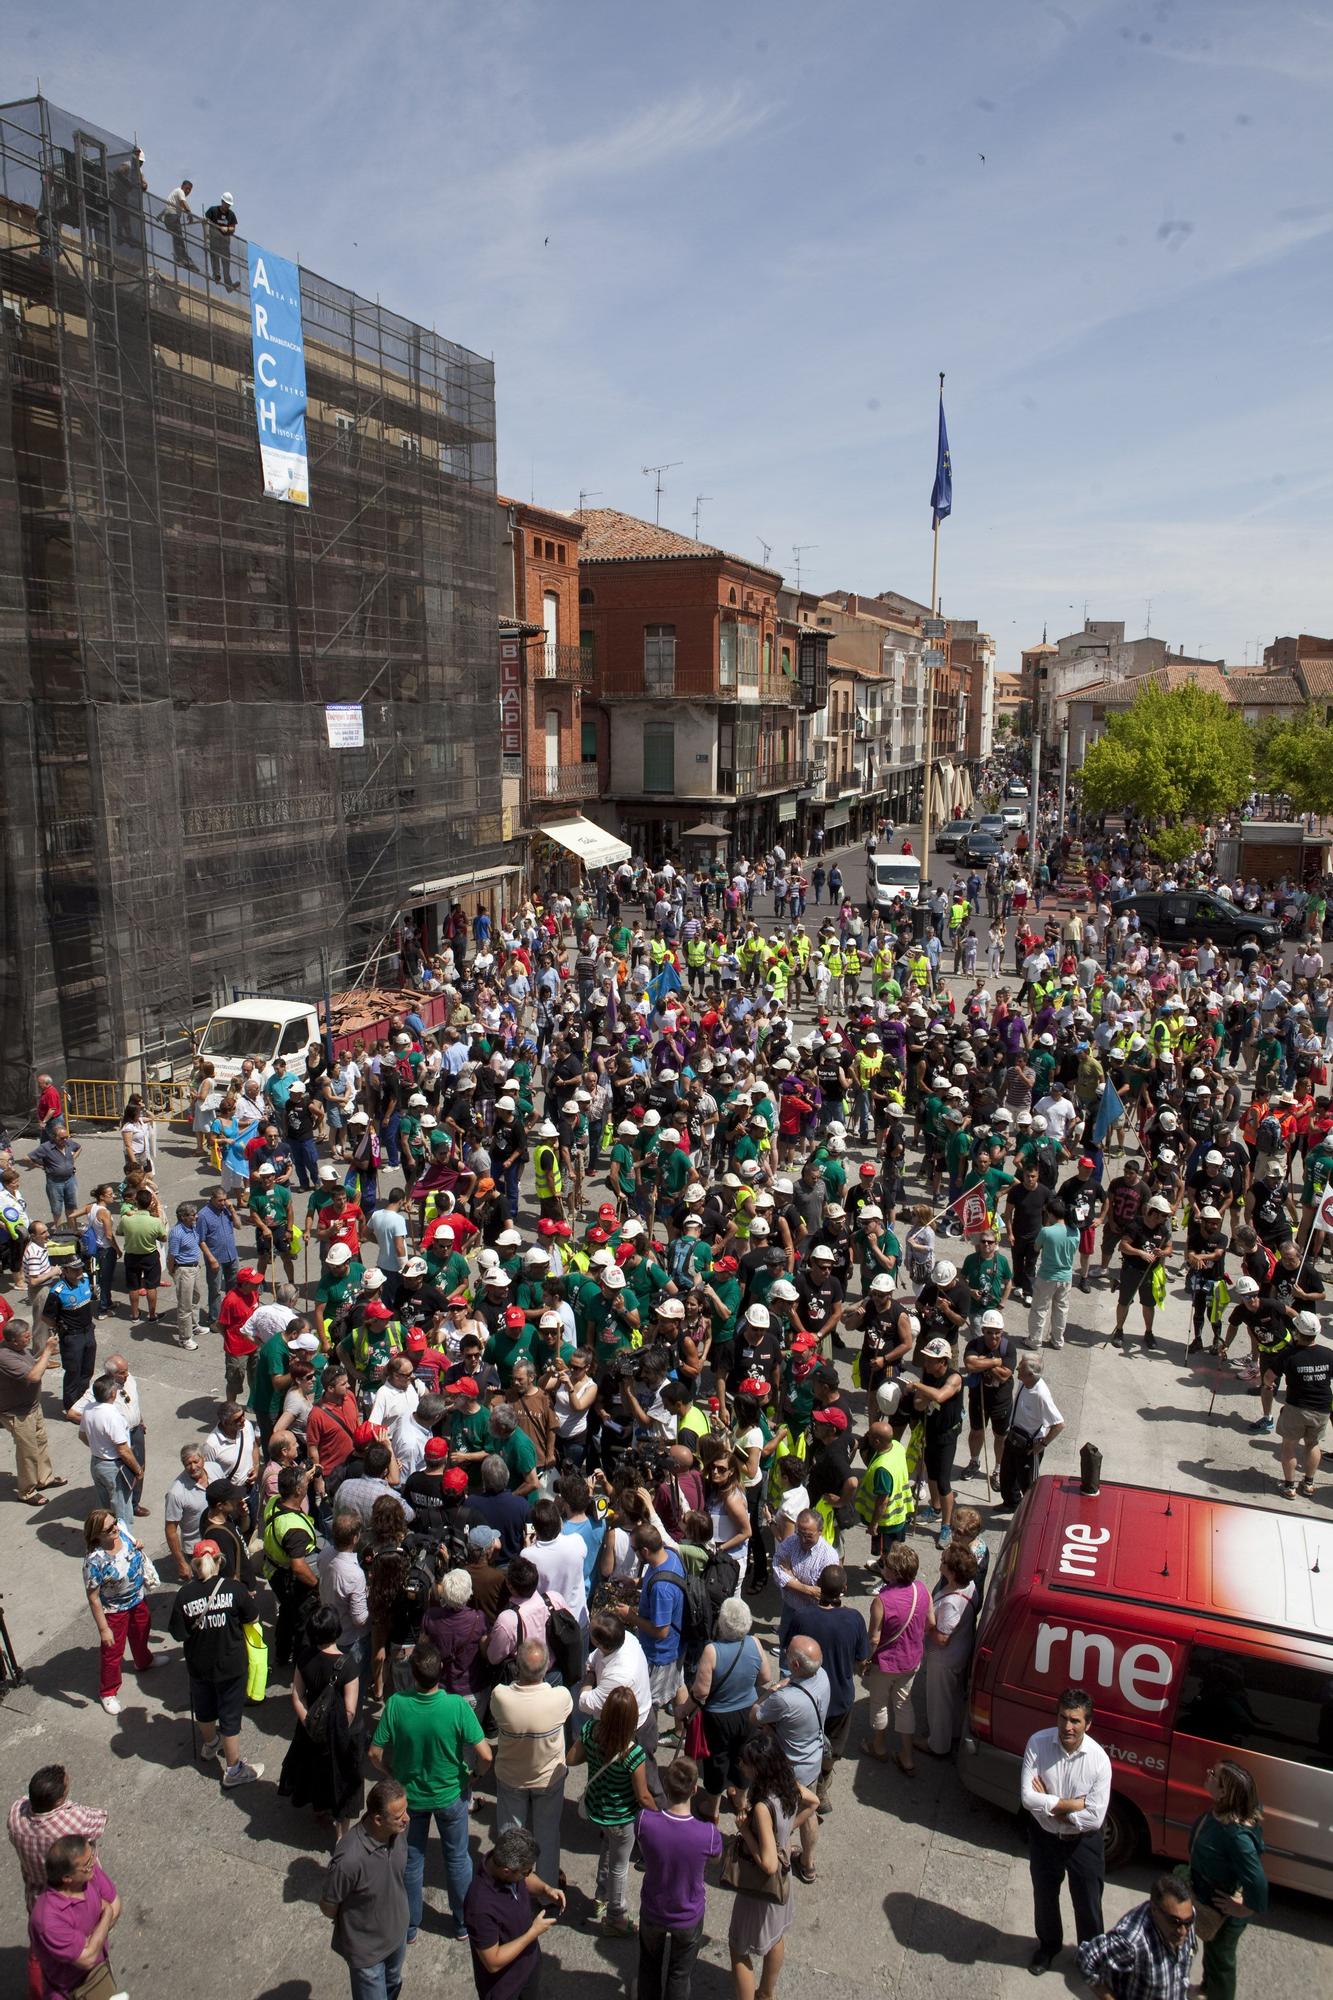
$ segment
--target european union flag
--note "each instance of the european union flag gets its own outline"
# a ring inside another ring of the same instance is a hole
[[[932,526],[936,526],[951,513],[952,501],[952,470],[946,423],[941,392],[940,398],[936,473],[931,496]]]
[[[662,969],[651,981],[647,990],[650,1003],[654,1008],[673,993],[682,990],[682,982],[673,962],[669,959],[664,962]]]
[[[1094,1121],[1093,1132],[1094,1143],[1099,1147],[1103,1145],[1111,1127],[1125,1116],[1125,1107],[1114,1086],[1109,1081],[1104,1084]]]

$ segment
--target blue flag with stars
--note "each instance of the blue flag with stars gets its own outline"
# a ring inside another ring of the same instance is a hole
[[[952,470],[946,423],[941,391],[939,406],[937,457],[935,478],[931,496],[932,526],[936,526],[952,512]]]

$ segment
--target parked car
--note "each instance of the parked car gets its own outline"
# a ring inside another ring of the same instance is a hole
[[[932,836],[933,845],[937,852],[945,853],[955,851],[959,842],[971,829],[974,823],[970,818],[954,819],[938,829]]]
[[[955,858],[959,863],[972,864],[984,864],[999,857],[1003,851],[1003,842],[993,833],[974,829],[964,836],[955,849]]]
[[[1277,943],[1283,933],[1279,921],[1260,912],[1247,911],[1212,892],[1135,893],[1112,904],[1113,914],[1127,913],[1136,919],[1143,937],[1173,943],[1188,939],[1205,940],[1231,948],[1249,942],[1265,946]]]

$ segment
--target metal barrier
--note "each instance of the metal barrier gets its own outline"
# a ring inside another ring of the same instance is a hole
[[[64,1086],[66,1117],[72,1120],[119,1125],[128,1091],[124,1084],[116,1080],[69,1078]]]
[[[67,1118],[83,1122],[119,1125],[126,1100],[133,1095],[140,1097],[152,1119],[189,1121],[192,1117],[192,1087],[188,1080],[167,1083],[150,1082],[145,1090],[115,1079],[70,1079],[65,1080],[64,1091]]]

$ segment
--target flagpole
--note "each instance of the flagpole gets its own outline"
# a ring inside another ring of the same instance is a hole
[[[923,902],[929,874],[933,745],[933,711],[934,667],[926,667],[926,705],[921,836],[921,877]],[[940,516],[933,509],[932,564],[930,603],[930,619],[937,618]],[[939,373],[939,393],[942,404],[944,372]],[[924,651],[935,650],[935,640],[930,638]]]

